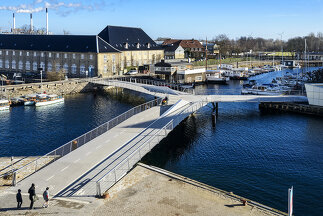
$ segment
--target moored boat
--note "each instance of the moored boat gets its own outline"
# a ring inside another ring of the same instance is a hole
[[[24,105],[27,106],[31,106],[35,105],[35,102],[37,98],[37,94],[33,94],[31,95],[27,95],[25,98]]]
[[[56,94],[51,95],[41,94],[39,95],[38,96],[36,102],[35,100],[35,105],[36,107],[49,105],[54,104],[60,103],[64,102],[64,98],[62,96],[54,95]]]
[[[268,85],[255,85],[250,88],[243,88],[241,92],[241,94],[245,94],[260,95],[279,95],[283,94],[283,91],[281,89],[273,87],[271,87]]]
[[[10,101],[9,100],[1,99],[0,102],[0,111],[9,110],[10,106]]]
[[[208,72],[207,70],[206,77],[206,81],[209,83],[222,84],[226,84],[230,79],[231,78],[222,76],[220,69],[219,71],[215,70],[209,70]]]

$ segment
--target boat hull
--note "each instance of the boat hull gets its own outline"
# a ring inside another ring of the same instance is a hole
[[[10,108],[10,106],[2,106],[1,108],[0,106],[0,111],[3,111],[11,109]]]
[[[35,105],[35,101],[25,101],[24,104],[26,106],[31,106]]]
[[[63,103],[64,102],[64,98],[58,98],[60,99],[50,101],[46,101],[36,102],[35,105],[37,107],[50,105],[59,103]]]

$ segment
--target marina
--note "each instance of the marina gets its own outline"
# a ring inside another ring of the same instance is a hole
[[[317,27],[323,5],[322,1],[308,0],[306,7],[299,2],[291,1],[256,2],[252,1],[200,1],[173,2],[166,0],[162,5],[173,5],[161,11],[161,2],[123,1],[28,0],[24,1],[3,1],[0,6],[0,215],[47,215],[96,216],[100,215],[133,216],[296,216],[301,215],[322,216],[321,192],[323,188],[323,34]],[[202,20],[196,16],[202,7]]]

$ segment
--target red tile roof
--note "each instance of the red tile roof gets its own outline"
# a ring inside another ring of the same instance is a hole
[[[191,39],[193,40],[182,40],[172,39],[168,39],[163,42],[163,45],[172,44],[180,41],[180,47],[181,45],[184,49],[187,48],[202,48],[202,49],[204,48],[201,43],[197,40]]]

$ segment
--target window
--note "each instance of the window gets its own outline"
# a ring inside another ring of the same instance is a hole
[[[51,57],[51,53],[49,51],[48,56],[50,59]]]
[[[112,62],[115,63],[116,57],[115,55],[112,55]]]
[[[22,70],[23,68],[23,62],[21,61],[20,60],[18,64],[19,70]]]
[[[104,62],[107,62],[107,55],[104,55]]]
[[[82,65],[80,67],[80,74],[83,75],[85,74],[85,67],[86,66]]]
[[[71,67],[71,70],[72,74],[76,74],[76,65],[74,63]],[[74,53],[73,55],[75,55]]]
[[[147,47],[148,49],[152,46],[151,45],[150,43],[147,43]]]
[[[9,66],[9,61],[7,59],[5,62],[5,68],[7,68],[8,70]]]
[[[44,57],[44,52],[41,52],[41,57]]]
[[[195,81],[202,81],[202,76],[196,76],[195,79]]]
[[[37,53],[35,51],[34,53],[34,57],[37,57]]]
[[[68,64],[66,62],[63,66],[65,74],[66,73],[68,72]]]
[[[56,56],[56,58],[59,58],[59,53],[57,53]]]
[[[15,56],[15,51],[12,51],[12,55]]]
[[[81,59],[84,59],[84,54],[81,54]]]
[[[139,49],[140,48],[140,44],[138,43],[136,43],[136,48]]]
[[[124,48],[127,49],[129,48],[129,44],[127,43],[128,42],[124,43]]]
[[[16,69],[16,61],[14,59],[12,62],[12,69]]]
[[[26,56],[29,56],[29,52],[26,52]]]
[[[67,53],[65,53],[64,56],[65,59],[67,59]]]
[[[2,55],[2,51],[0,49],[0,55]]]
[[[74,52],[72,56],[73,56],[73,58],[74,60],[76,56]]]
[[[93,55],[91,53],[90,55],[90,60],[94,59],[93,58]]]
[[[10,54],[8,53],[10,52],[6,51],[6,55]]]
[[[104,65],[104,71],[102,72],[107,73],[107,67],[108,66]]]
[[[60,70],[60,64],[58,63],[56,63],[55,68],[56,72],[59,72]]]
[[[19,56],[22,56],[22,51],[20,51],[19,54]]]
[[[52,71],[52,64],[49,62],[47,66],[47,70],[50,71]]]
[[[44,62],[40,62],[40,69],[41,67],[43,71],[45,68],[45,63]]]
[[[0,68],[4,67],[3,66],[3,63],[1,58],[0,60]]]
[[[38,62],[33,62],[33,71],[37,71],[37,65],[38,67],[37,63]]]
[[[26,61],[26,70],[30,70],[30,62],[28,61]]]

